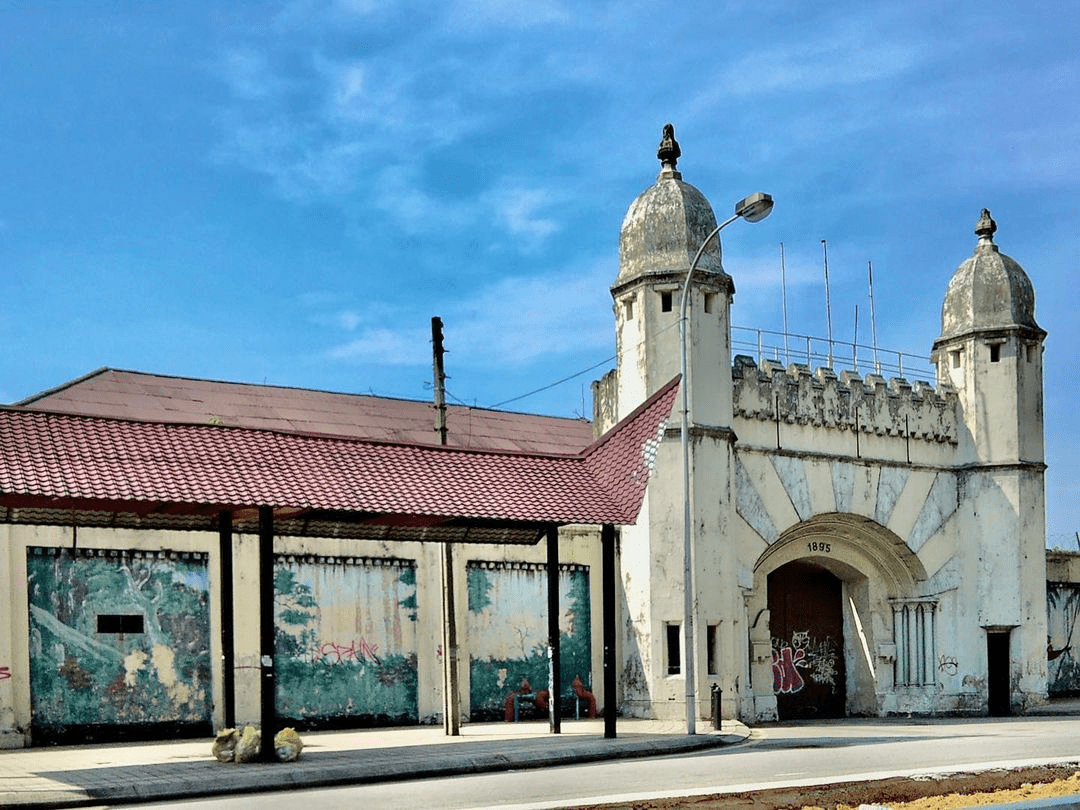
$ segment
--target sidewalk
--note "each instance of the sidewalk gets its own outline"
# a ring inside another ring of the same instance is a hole
[[[211,756],[212,739],[88,746],[0,750],[0,807],[77,807],[104,803],[139,802],[263,791],[413,779],[578,763],[605,759],[659,756],[742,742],[750,731],[738,721],[726,721],[718,732],[709,723],[699,722],[696,736],[687,736],[685,723],[620,719],[616,740],[603,738],[603,720],[563,721],[561,735],[550,734],[546,723],[494,724],[467,724],[459,737],[446,737],[441,726],[430,726],[302,734],[305,746],[299,760],[292,763],[220,763]]]

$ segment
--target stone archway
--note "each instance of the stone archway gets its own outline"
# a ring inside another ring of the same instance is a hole
[[[791,617],[772,617],[772,611],[785,601],[770,590],[775,587],[792,590],[800,575],[817,580],[816,592],[831,605],[833,616],[817,643],[822,643],[829,632],[843,634],[834,676],[844,681],[835,688],[842,706],[834,705],[818,715],[877,715],[880,695],[891,686],[893,653],[891,600],[910,597],[927,574],[923,565],[902,539],[878,523],[861,516],[837,513],[817,516],[790,527],[757,558],[753,574],[754,587],[746,602],[751,620],[752,678],[757,719],[806,714],[789,706],[786,713],[777,709],[791,701],[779,700],[774,662],[785,672],[784,644],[791,646],[793,661],[798,652],[791,640],[773,636],[773,626],[783,633],[804,632],[811,627],[794,627]],[[823,659],[821,678],[828,674],[828,661]],[[799,636],[798,643],[811,644],[810,637]],[[809,668],[809,652],[802,659]],[[817,598],[803,595],[796,599]]]

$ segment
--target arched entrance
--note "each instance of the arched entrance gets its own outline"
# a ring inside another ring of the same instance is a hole
[[[768,575],[768,601],[772,650],[773,688],[777,701],[777,710],[780,720],[841,717],[845,715],[846,689],[843,620],[842,581],[827,569],[812,562],[801,560],[787,563]]]
[[[880,714],[892,688],[892,668],[897,649],[893,629],[894,602],[914,594],[916,584],[927,577],[922,563],[898,536],[865,516],[833,513],[813,517],[789,528],[760,555],[754,566],[753,589],[746,594],[754,717],[761,720]],[[820,690],[816,698],[809,685],[831,681],[832,688]]]

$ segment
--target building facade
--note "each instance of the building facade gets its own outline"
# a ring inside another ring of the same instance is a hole
[[[698,714],[708,716],[711,687],[721,687],[727,713],[749,720],[858,715],[1022,712],[1046,699],[1047,629],[1042,391],[1043,332],[1034,319],[1034,290],[1025,272],[992,241],[996,225],[984,210],[974,252],[953,274],[943,301],[941,334],[933,344],[937,386],[755,359],[731,355],[730,309],[736,283],[723,269],[718,239],[705,251],[690,283],[687,311],[692,528],[693,651]],[[660,175],[631,205],[621,228],[619,275],[612,286],[619,364],[594,387],[596,423],[609,424],[680,369],[679,297],[694,254],[717,223],[707,199],[684,179],[662,147]],[[622,530],[621,559],[625,611],[621,707],[632,716],[678,717],[685,713],[685,569],[680,431],[669,427],[638,523]]]
[[[1058,693],[1080,690],[1071,650],[1080,568],[1067,561],[1052,564],[1048,623],[1042,400],[1043,331],[1034,319],[1034,290],[1022,268],[998,249],[989,212],[983,212],[973,253],[953,274],[943,299],[941,333],[933,343],[936,385],[732,356],[730,312],[736,281],[724,271],[718,239],[705,251],[691,282],[687,326],[692,526],[690,577],[683,552],[683,484],[678,405],[648,452],[652,473],[636,524],[623,526],[618,541],[617,687],[605,694],[601,677],[601,544],[597,528],[571,525],[559,529],[559,620],[565,712],[588,716],[612,702],[628,716],[682,718],[686,709],[686,661],[697,672],[696,714],[710,716],[712,687],[721,689],[723,715],[748,721],[862,715],[1023,712],[1046,700],[1049,662]],[[198,733],[260,717],[259,537],[241,527],[226,544],[205,524],[116,525],[103,516],[65,520],[22,506],[0,508],[0,579],[9,594],[0,630],[0,746]],[[305,535],[296,525],[273,546],[274,641],[278,714],[303,729],[440,721],[444,707],[442,547],[421,541]],[[594,423],[452,408],[449,421],[452,445],[499,452],[576,453],[680,373],[679,298],[692,258],[717,221],[708,200],[682,177],[669,147],[657,180],[631,204],[621,229],[619,273],[612,286],[618,366],[594,385]],[[20,409],[158,424],[177,423],[423,444],[436,444],[430,404],[104,370],[18,404]],[[480,542],[455,545],[453,587],[462,715],[466,720],[521,719],[535,713],[547,684],[545,548]],[[685,582],[692,582],[694,646],[685,646]]]

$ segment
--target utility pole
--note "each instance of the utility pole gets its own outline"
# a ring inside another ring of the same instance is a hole
[[[458,693],[458,651],[454,581],[453,544],[445,541],[442,545],[442,563],[441,567],[443,600],[443,666],[444,729],[447,736],[460,736],[460,703]],[[446,420],[444,350],[441,318],[436,316],[431,319],[433,351],[433,375],[434,401],[436,414],[435,427],[441,446],[448,444],[448,432]]]

